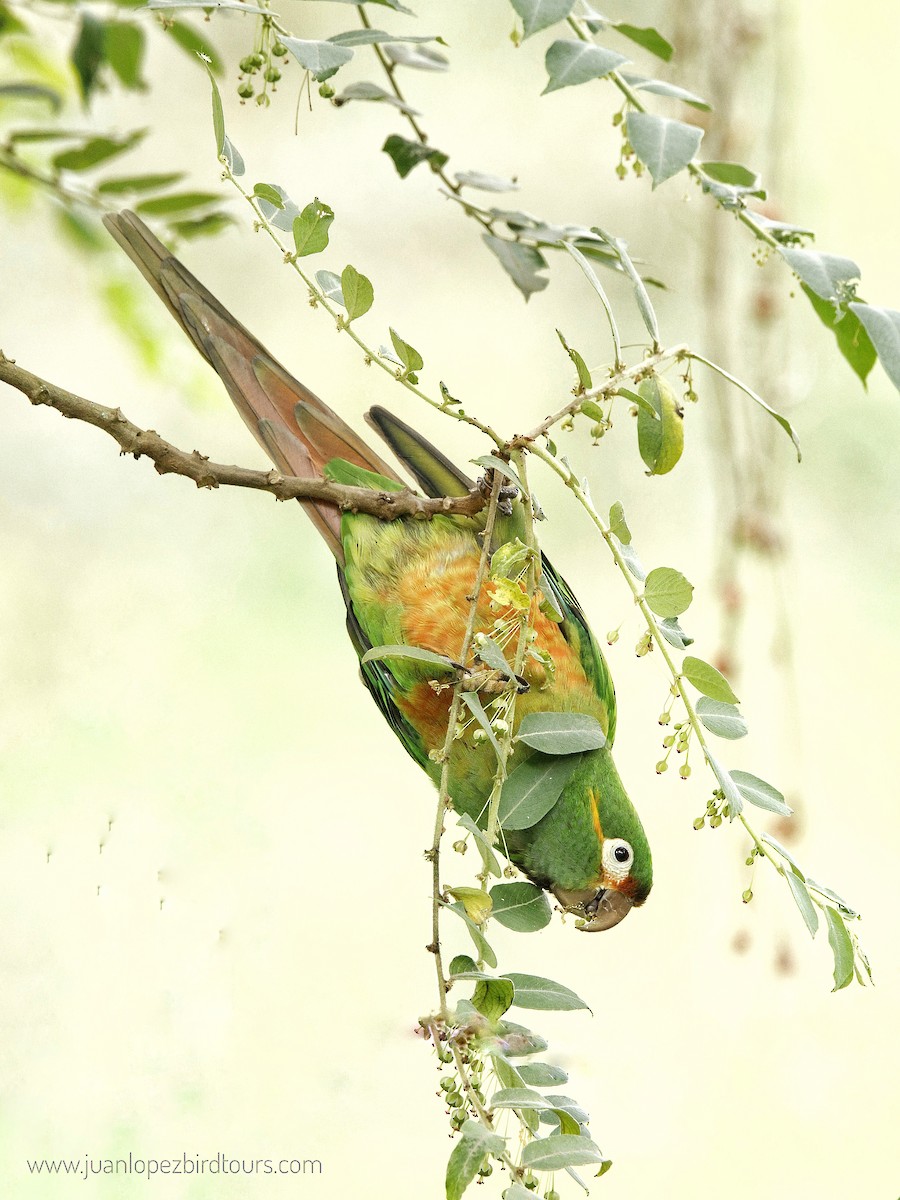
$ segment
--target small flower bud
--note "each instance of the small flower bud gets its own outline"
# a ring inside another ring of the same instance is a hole
[[[607,632],[606,637],[607,642],[610,646],[616,643],[619,639],[620,634],[618,629]]]
[[[452,847],[454,851],[460,854],[465,854],[468,845],[464,839],[461,839],[452,843]]]

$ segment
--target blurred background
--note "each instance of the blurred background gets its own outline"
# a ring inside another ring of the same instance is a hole
[[[441,1196],[449,1142],[431,1054],[412,1029],[435,1004],[427,864],[434,796],[358,684],[331,559],[297,506],[234,490],[204,491],[118,455],[109,440],[3,388],[0,404],[0,1194],[13,1199],[77,1194],[76,1181],[29,1178],[26,1157],[210,1156],[320,1158],[322,1176],[111,1180],[86,1185],[92,1196],[243,1197]],[[782,879],[760,867],[745,907],[747,846],[738,829],[693,831],[709,784],[655,773],[667,685],[663,663],[633,654],[642,629],[588,519],[535,467],[545,548],[577,592],[597,633],[623,626],[609,657],[620,701],[617,760],[653,842],[657,881],[648,905],[610,935],[584,940],[557,921],[538,938],[494,930],[501,967],[558,978],[587,999],[595,1013],[535,1015],[614,1168],[593,1190],[611,1200],[687,1197],[895,1198],[900,1190],[897,908],[897,726],[900,401],[878,366],[865,392],[781,264],[755,265],[747,232],[711,206],[682,175],[651,196],[647,179],[616,180],[615,94],[601,82],[540,98],[547,33],[512,49],[509,5],[455,6],[420,0],[417,21],[379,8],[378,26],[447,38],[450,73],[406,72],[406,91],[453,167],[518,176],[511,207],[616,232],[669,291],[655,294],[664,338],[724,359],[796,423],[805,461],[747,400],[697,372],[682,464],[669,476],[646,479],[626,412],[598,448],[571,434],[565,450],[587,476],[600,510],[621,499],[644,563],[678,567],[697,585],[685,622],[700,656],[728,662],[752,732],[722,757],[777,784],[798,810],[791,848],[806,869],[856,905],[878,986],[833,994],[825,932],[811,942]],[[424,355],[429,388],[441,377],[470,410],[512,434],[561,403],[573,381],[556,327],[597,367],[610,357],[602,313],[573,263],[552,260],[550,287],[526,304],[424,167],[401,182],[380,145],[403,121],[381,104],[307,105],[294,69],[267,112],[237,104],[234,73],[222,84],[228,130],[249,165],[247,179],[281,184],[301,205],[316,195],[336,209],[330,246],[314,267],[355,265],[375,282],[376,306],[360,325],[377,346],[391,324]],[[610,5],[610,15],[678,34],[683,54],[659,72],[693,90],[720,89],[729,123],[707,146],[775,175],[774,214],[818,231],[817,248],[857,259],[867,302],[900,306],[895,127],[900,10],[889,0],[871,0],[857,18],[832,0],[722,6],[663,1]],[[265,465],[222,390],[148,289],[139,314],[159,360],[153,372],[110,320],[99,288],[135,277],[123,257],[80,254],[61,238],[50,209],[8,189],[1,237],[0,347],[23,366],[220,461]],[[339,337],[234,203],[237,224],[218,239],[183,245],[182,258],[288,367],[354,424],[377,402],[417,424],[461,463],[488,448],[467,430],[422,408]],[[188,170],[199,189],[218,190],[206,74],[163,38],[150,39],[149,94],[99,97],[89,119],[103,130],[153,126],[131,167]],[[352,9],[288,1],[281,12],[299,37],[323,37],[355,24]],[[229,65],[252,48],[251,25],[223,15],[208,30]],[[607,279],[628,343],[643,337],[625,284]],[[446,881],[468,883],[473,864],[447,854]],[[377,77],[360,52],[346,79]],[[446,928],[450,950],[468,952],[463,933]]]

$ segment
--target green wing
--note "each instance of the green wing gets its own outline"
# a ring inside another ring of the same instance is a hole
[[[414,429],[381,407],[374,407],[366,416],[368,423],[377,430],[429,496],[465,494],[474,485],[472,481]],[[613,745],[616,726],[616,702],[613,682],[603,655],[587,623],[579,603],[565,581],[542,554],[542,585],[552,596],[558,610],[562,615],[561,631],[569,644],[577,651],[588,679],[608,712],[608,744]]]

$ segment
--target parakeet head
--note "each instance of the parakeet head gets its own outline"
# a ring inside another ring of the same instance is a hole
[[[610,752],[606,749],[585,756],[587,768],[571,781],[581,792],[578,807],[589,819],[593,869],[580,886],[570,886],[572,879],[561,876],[551,888],[563,907],[586,919],[578,927],[581,931],[596,932],[611,928],[620,922],[632,909],[644,903],[652,887],[652,861],[649,845],[641,823],[620,779]]]

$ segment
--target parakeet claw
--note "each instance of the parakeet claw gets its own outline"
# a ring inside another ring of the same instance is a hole
[[[586,919],[576,927],[582,932],[594,932],[606,930],[615,926],[627,916],[633,905],[632,899],[623,893],[612,889],[597,889],[592,892],[571,892],[556,888],[554,893],[567,912],[571,912]]]
[[[512,501],[517,497],[519,489],[516,485],[510,483],[502,485],[499,492],[498,510],[501,515],[512,516]],[[486,497],[492,491],[494,471],[487,471],[477,481],[478,488]]]

